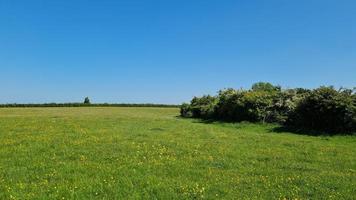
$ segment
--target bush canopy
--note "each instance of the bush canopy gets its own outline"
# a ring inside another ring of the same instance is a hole
[[[189,104],[185,102],[181,107],[181,116],[186,117],[235,122],[248,121],[253,122],[274,123],[278,123],[291,128],[302,130],[314,130],[329,134],[356,132],[356,98],[355,89],[348,89],[342,88],[337,90],[333,87],[327,87],[323,86],[313,90],[300,88],[290,89],[283,89],[279,86],[275,86],[270,83],[259,82],[253,85],[251,89],[247,90],[240,89],[236,90],[231,88],[222,90],[215,96],[205,95],[201,97],[194,97]]]

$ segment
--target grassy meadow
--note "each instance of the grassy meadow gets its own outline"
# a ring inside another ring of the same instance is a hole
[[[179,108],[152,108],[83,107],[79,108],[0,108],[0,199],[356,199],[356,136],[348,136],[318,137],[274,131],[277,126],[271,125],[241,123],[237,124],[221,123],[203,123],[197,120],[179,118]]]

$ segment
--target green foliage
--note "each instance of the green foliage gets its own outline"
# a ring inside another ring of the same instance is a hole
[[[90,104],[90,100],[89,97],[86,97],[84,101],[84,104]]]
[[[248,91],[240,90],[229,89],[227,90],[220,91],[218,97],[219,101],[217,104],[215,111],[219,119],[230,121],[244,121],[259,122],[257,121],[266,122],[282,122],[285,120],[283,116],[288,112],[289,107],[290,97],[287,93],[281,92],[277,90],[250,90]]]
[[[280,91],[281,89],[281,87],[279,86],[275,86],[270,83],[266,82],[259,82],[252,85],[252,90],[255,91],[262,91],[271,92]]]
[[[217,104],[215,108],[215,116],[219,119],[227,121],[242,121],[247,118],[246,117],[246,113],[247,114],[244,109],[244,105],[243,98],[246,92],[247,91],[239,90],[235,90],[231,88],[228,89],[219,91]]]
[[[183,103],[180,108],[180,113],[182,117],[192,117],[192,113],[190,105],[191,104]]]
[[[200,98],[196,97],[193,98],[190,105],[191,105],[190,108],[192,115],[192,117],[197,118],[209,119],[214,117],[214,109],[216,105],[217,101],[216,97],[210,96],[211,95],[207,95]]]
[[[343,89],[338,91],[331,87],[321,87],[310,92],[300,101],[291,117],[290,116],[289,124],[298,128],[309,129],[324,131],[335,133],[340,132],[351,132],[356,130],[356,104],[354,94],[352,94],[352,90]]]
[[[273,101],[275,97],[275,92],[271,92],[263,90],[255,90],[257,91],[252,91],[246,92],[243,98],[244,105],[244,109],[247,114],[247,116],[246,120],[255,122],[259,121],[263,122],[270,121],[270,117],[272,110],[273,105]]]
[[[280,86],[275,86],[269,83],[260,82],[253,85],[251,90],[236,90],[231,88],[219,91],[218,95],[214,97],[208,95],[200,98],[194,97],[190,104],[183,104],[181,112],[182,116],[191,116],[197,118],[221,120],[227,121],[242,122],[240,121],[279,123],[299,129],[308,129],[332,133],[339,132],[343,133],[356,131],[356,110],[356,98],[355,89],[341,89],[337,92],[334,88],[328,87],[321,87],[315,90],[310,90],[301,88],[282,90]]]

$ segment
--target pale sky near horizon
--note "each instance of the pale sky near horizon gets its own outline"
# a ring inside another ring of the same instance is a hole
[[[0,103],[80,102],[88,95],[93,102],[156,103],[174,104],[189,101],[194,95],[214,94],[221,88],[249,88],[253,82],[266,81],[286,87],[300,87],[313,88],[323,85],[352,87],[356,86],[356,0],[302,0],[296,1],[274,0],[237,0],[233,1],[201,0],[192,1],[184,0],[161,1],[153,0],[105,0],[101,1],[67,0],[58,1],[38,0],[0,0]]]

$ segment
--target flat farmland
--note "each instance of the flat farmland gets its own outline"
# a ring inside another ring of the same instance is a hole
[[[197,120],[179,118],[179,108],[80,107],[82,108],[0,108],[0,199],[356,199],[356,136],[312,136],[276,131],[276,125],[243,123],[207,123]]]

